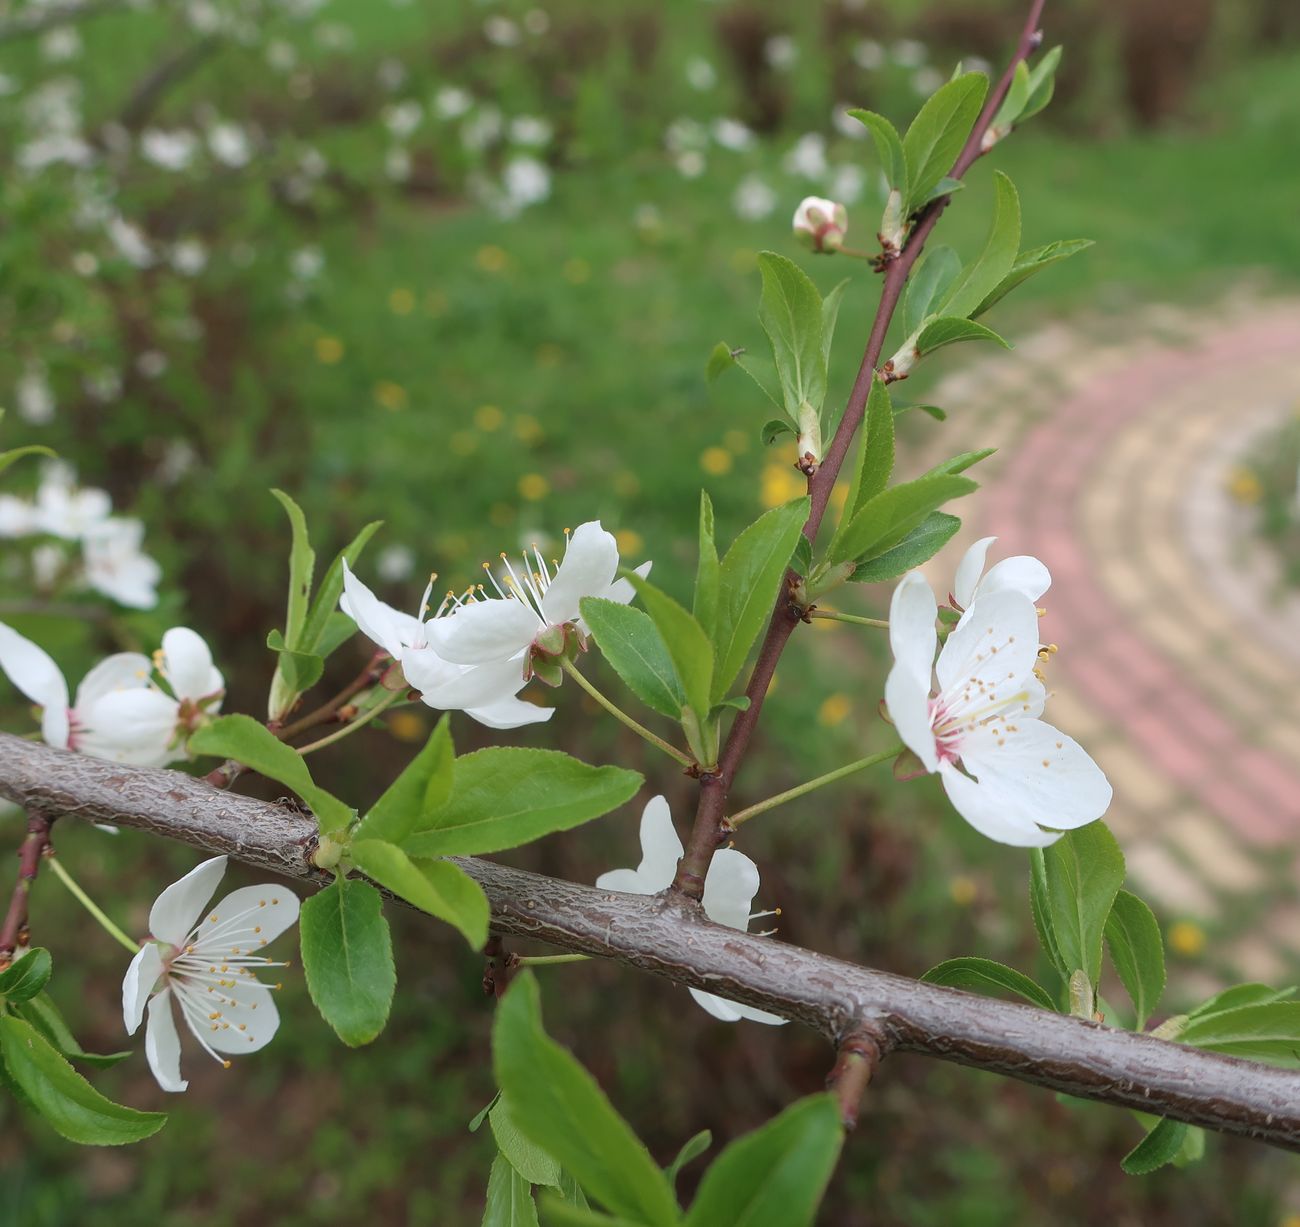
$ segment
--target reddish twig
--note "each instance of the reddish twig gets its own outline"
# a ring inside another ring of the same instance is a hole
[[[10,966],[15,949],[29,945],[28,908],[30,888],[38,875],[40,860],[47,853],[53,819],[37,809],[28,809],[27,832],[19,850],[19,872],[3,924],[0,928],[0,971]]]
[[[746,690],[749,706],[735,717],[721,754],[716,772],[701,776],[700,798],[690,838],[673,884],[675,890],[698,901],[702,896],[704,880],[714,852],[726,840],[723,824],[728,793],[746,753],[782,653],[802,614],[783,590],[771,618]],[[922,209],[899,256],[888,264],[879,302],[862,361],[842,418],[821,464],[808,480],[811,509],[803,531],[810,543],[816,539],[833,488],[864,415],[866,403],[892,318],[901,298],[909,274],[950,198],[944,195]],[[1041,44],[1039,22],[1045,0],[1034,0],[1018,45],[1000,81],[990,95],[950,173],[958,180],[979,156],[982,139],[1010,85],[1016,66]],[[799,577],[790,574],[791,584]]]
[[[484,994],[499,999],[503,996],[519,967],[518,956],[507,951],[503,939],[495,935],[489,938],[484,948],[486,960],[482,982]]]
[[[826,1082],[827,1090],[835,1093],[839,1102],[842,1124],[850,1131],[856,1127],[861,1103],[867,1088],[884,1056],[893,1045],[884,1031],[876,1028],[863,1028],[850,1033],[839,1045],[835,1064],[828,1075]]]

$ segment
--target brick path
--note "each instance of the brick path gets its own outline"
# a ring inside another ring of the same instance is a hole
[[[1014,352],[985,358],[940,385],[933,397],[951,416],[917,459],[923,464],[975,447],[997,445],[1001,451],[976,469],[984,488],[967,503],[961,536],[930,569],[937,586],[948,584],[961,548],[981,535],[999,535],[989,559],[1026,551],[1044,558],[1054,577],[1042,634],[1062,648],[1048,668],[1054,696],[1046,715],[1085,744],[1109,773],[1116,797],[1108,819],[1125,849],[1132,877],[1166,919],[1191,918],[1216,929],[1214,949],[1241,973],[1271,981],[1300,970],[1300,911],[1296,891],[1300,830],[1300,596],[1278,601],[1272,559],[1250,537],[1248,521],[1226,492],[1227,472],[1254,440],[1300,409],[1300,303],[1252,303],[1190,318],[1165,309],[1134,319],[1121,340],[1055,325],[1022,342]]]

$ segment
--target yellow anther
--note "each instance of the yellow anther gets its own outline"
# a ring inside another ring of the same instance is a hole
[[[223,1068],[224,1069],[229,1070],[231,1067],[231,1062],[227,1059],[223,1059],[221,1063]]]

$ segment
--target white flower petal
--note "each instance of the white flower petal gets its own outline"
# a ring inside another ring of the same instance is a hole
[[[507,730],[547,721],[551,718],[555,710],[512,697],[484,706],[477,706],[464,709],[466,714],[486,727],[499,730]]]
[[[581,524],[570,537],[564,557],[542,600],[542,612],[551,625],[574,621],[579,615],[579,602],[582,597],[605,594],[614,582],[619,562],[618,548],[614,536],[602,528],[599,520]]]
[[[63,749],[68,743],[68,688],[62,673],[51,657],[42,649],[7,625],[0,623],[0,666],[16,688],[32,701],[43,708],[42,733],[46,743]]]
[[[1032,601],[1019,592],[1003,591],[977,598],[960,624],[951,632],[936,662],[936,669],[941,695],[968,682],[982,682],[1002,699],[1022,687],[1036,663],[1039,642],[1037,613]],[[994,700],[992,694],[975,684],[969,706],[984,707]]]
[[[172,745],[176,732],[179,710],[177,701],[155,688],[111,691],[86,711],[79,710],[75,746],[79,752],[95,757],[138,766],[162,766],[184,755],[183,749]]]
[[[689,991],[692,997],[704,1010],[717,1019],[729,1023],[739,1021],[742,1016],[737,1005],[713,994],[706,993],[692,987]]]
[[[200,921],[193,945],[195,954],[208,958],[261,954],[263,947],[290,928],[299,917],[299,901],[294,892],[276,884],[262,884],[237,889],[226,896]]]
[[[984,596],[1000,591],[1016,591],[1037,602],[1051,586],[1051,575],[1044,563],[1035,557],[1026,555],[1018,555],[1001,560],[992,567],[978,584],[978,596]]]
[[[635,870],[625,868],[608,871],[597,878],[594,884],[598,889],[643,895],[657,893],[655,889],[650,888]]]
[[[660,795],[650,799],[644,807],[640,825],[640,839],[642,859],[636,873],[648,886],[647,893],[655,893],[669,886],[675,877],[678,863],[685,850],[673,824],[669,805],[665,797]]]
[[[75,706],[79,713],[88,710],[108,694],[121,690],[146,687],[153,667],[149,658],[139,653],[117,653],[106,658],[89,671],[82,680],[76,691]]]
[[[166,888],[157,898],[150,912],[149,922],[151,935],[156,939],[178,947],[186,941],[225,872],[228,857],[221,855],[201,863],[179,880]]]
[[[1008,820],[1023,823],[1031,822],[1063,830],[1082,826],[1103,816],[1112,799],[1112,789],[1104,773],[1078,743],[1052,726],[1036,719],[1014,717],[979,728],[962,740],[962,764],[988,795],[997,797]]]
[[[169,1092],[184,1092],[189,1083],[180,1076],[180,1044],[171,1005],[171,992],[164,990],[149,1000],[145,1047],[147,1060],[153,1074],[162,1089]]]
[[[404,646],[422,645],[425,641],[423,624],[419,619],[406,614],[379,600],[368,587],[357,578],[344,559],[343,568],[344,592],[340,599],[340,609],[357,623],[359,631],[395,658],[399,657]]]
[[[752,859],[737,850],[724,848],[714,854],[706,876],[702,902],[706,915],[716,923],[744,931],[748,928],[751,904],[760,884],[758,868]]]
[[[928,670],[924,676],[914,673],[911,667],[902,661],[896,661],[887,678],[884,695],[887,710],[902,742],[918,756],[928,771],[932,772],[938,767],[938,757],[935,738],[930,720],[930,683]]]
[[[453,664],[442,659],[433,648],[408,648],[403,651],[400,659],[404,674],[411,685],[422,692],[423,701],[429,706],[443,710],[461,710],[468,707],[484,707],[514,696],[525,685],[523,657],[497,659],[478,665]]]
[[[890,645],[896,661],[905,664],[913,675],[929,678],[932,672],[937,636],[935,622],[937,615],[937,604],[932,590],[920,572],[914,571],[907,574],[895,589],[891,601],[889,620]]]
[[[280,1022],[273,990],[250,975],[234,978],[234,983],[218,986],[213,994],[186,989],[185,1018],[193,1032],[217,1052],[233,1055],[241,1055],[258,1051],[274,1037]],[[221,1016],[214,1019],[209,1016],[216,1012]]]
[[[975,597],[976,589],[985,566],[988,549],[996,541],[996,537],[990,536],[976,541],[964,554],[956,570],[951,594],[957,605],[964,609],[970,605]]]
[[[512,659],[529,646],[541,627],[538,615],[518,599],[488,599],[460,607],[453,614],[433,620],[427,627],[429,643],[444,660],[459,664],[479,664]]]
[[[213,693],[211,687],[214,671],[211,651],[202,637],[188,627],[173,627],[165,633],[162,640],[163,662],[161,670],[177,699],[197,700]]]
[[[1060,836],[1040,830],[1034,823],[1021,823],[1009,819],[1002,807],[1003,797],[994,790],[989,790],[964,775],[951,763],[944,763],[939,768],[946,793],[959,814],[980,833],[997,842],[1016,847],[1046,847],[1054,843]]]
[[[157,943],[149,941],[142,945],[130,964],[123,981],[123,1017],[127,1035],[133,1035],[142,1021],[147,1000],[163,971],[162,957]]]
[[[596,594],[606,599],[622,604],[628,604],[633,600],[636,594],[635,588],[627,578],[619,578],[613,582],[605,592]],[[643,578],[647,578],[652,568],[652,562],[648,561],[634,568],[634,573]],[[586,628],[584,622],[579,618],[577,623],[585,632]]]

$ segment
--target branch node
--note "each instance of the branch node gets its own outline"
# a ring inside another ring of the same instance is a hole
[[[826,1079],[827,1089],[835,1094],[839,1102],[842,1122],[846,1130],[853,1130],[857,1124],[861,1102],[870,1083],[883,1058],[893,1045],[884,1031],[874,1027],[862,1026],[846,1035],[839,1045],[836,1061]]]

